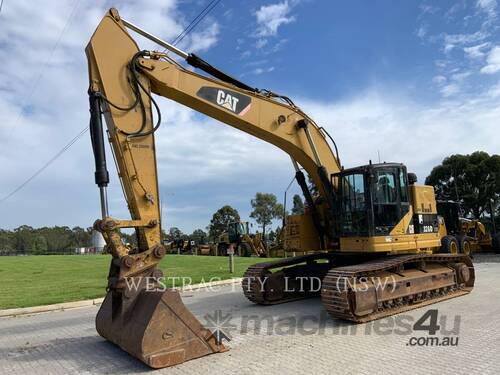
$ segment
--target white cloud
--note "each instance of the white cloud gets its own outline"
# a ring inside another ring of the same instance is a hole
[[[449,34],[443,33],[444,45],[450,44],[455,45],[459,44],[460,45],[478,42],[483,40],[490,35],[486,32],[481,30],[473,33],[463,34]]]
[[[461,82],[463,81],[470,76],[471,76],[472,73],[468,71],[466,71],[464,72],[453,73],[451,76],[452,81]]]
[[[448,53],[454,49],[455,45],[450,43],[446,43],[448,44],[445,44],[444,51],[446,53]]]
[[[452,21],[455,17],[456,13],[463,9],[465,6],[465,4],[460,2],[457,2],[449,8],[445,13],[444,16],[445,20],[450,21]]]
[[[262,59],[258,60],[255,60],[245,63],[245,67],[252,67],[257,66],[266,65],[270,62],[269,61],[268,59]]]
[[[497,84],[491,87],[490,88],[488,91],[488,95],[492,98],[500,98],[500,82],[497,83]]]
[[[190,38],[189,43],[189,52],[202,52],[207,50],[216,44],[218,40],[219,28],[218,23],[214,22],[209,26],[205,29],[197,33],[193,33]]]
[[[416,30],[415,34],[421,39],[422,39],[427,35],[428,31],[428,26],[427,24],[423,24]]]
[[[257,75],[263,74],[264,73],[268,73],[273,71],[276,69],[272,66],[268,68],[257,68],[252,71],[252,74]]]
[[[267,45],[268,41],[267,39],[261,39],[263,38],[259,39],[258,39],[255,44],[255,48],[260,49]]]
[[[250,57],[252,54],[250,50],[246,50],[241,53],[241,58],[244,59]]]
[[[464,47],[464,51],[467,57],[474,59],[478,59],[483,57],[485,55],[483,51],[486,48],[490,46],[490,42],[486,42],[474,46],[468,47]]]
[[[80,1],[66,29],[62,32],[75,3],[61,0],[45,2],[43,7],[34,7],[30,1],[15,1],[2,9],[0,25],[0,91],[0,138],[2,142],[0,149],[0,174],[5,177],[0,188],[0,199],[19,185],[47,161],[84,127],[88,124],[88,74],[84,48],[109,5],[104,1],[84,2]],[[99,212],[96,190],[93,181],[93,164],[88,133],[44,172],[10,199],[1,204],[0,210],[10,213],[0,218],[0,227],[11,227],[25,223],[33,225],[90,225]],[[148,6],[134,2],[116,0],[115,4],[123,17],[165,40],[171,40],[182,31],[187,22],[179,11],[175,0],[161,0],[148,2]],[[182,42],[189,51],[207,49],[217,41],[218,24],[206,20]],[[118,216],[129,217],[115,174],[109,192],[113,211]],[[160,47],[131,32],[141,48],[148,49]],[[108,149],[109,168],[113,170],[112,159]],[[59,44],[54,51],[54,45],[60,36]],[[18,68],[21,60],[23,69]]]
[[[497,1],[495,0],[478,0],[476,4],[476,7],[488,14],[489,17],[494,18],[496,17],[496,13]]]
[[[417,173],[421,184],[434,165],[438,164],[444,157],[454,153],[470,153],[477,150],[482,150],[492,153],[498,153],[500,146],[497,135],[500,115],[500,98],[492,99],[487,93],[478,95],[470,100],[441,100],[431,104],[425,104],[414,101],[398,91],[373,88],[349,99],[336,102],[322,103],[306,101],[296,101],[303,109],[313,116],[316,121],[327,129],[337,143],[343,164],[348,167],[367,163],[369,159],[377,160],[377,150],[380,150],[383,161],[393,161],[405,163],[410,171]]]
[[[460,12],[467,12],[467,15],[453,23],[455,33],[442,32],[436,35],[425,35],[430,42],[440,42],[443,56],[434,61],[437,69],[433,82],[442,96],[446,98],[461,96],[472,97],[476,94],[475,90],[484,90],[485,84],[477,79],[477,73],[493,73],[497,71],[497,62],[495,51],[491,50],[488,57],[488,51],[492,47],[498,26],[493,22],[497,21],[482,10],[496,8],[496,2],[480,1],[475,4],[481,11],[470,9],[465,2],[456,2],[442,17],[449,23],[455,20],[455,16]],[[473,15],[476,22],[474,28],[466,20]],[[484,66],[483,60],[487,57],[489,62]]]
[[[449,63],[445,60],[437,60],[433,63],[435,63],[436,67],[441,68],[445,68],[448,64]]]
[[[438,85],[440,85],[444,84],[447,80],[448,79],[444,76],[442,75],[438,75],[434,77],[433,76],[432,82]]]
[[[295,21],[295,17],[290,14],[292,7],[287,0],[274,4],[262,6],[255,12],[258,27],[257,32],[257,36],[262,37],[274,36],[277,35],[278,29],[281,26]]]
[[[282,49],[285,44],[288,43],[288,39],[281,39],[272,47],[271,52],[275,53]]]
[[[500,71],[500,46],[494,46],[490,51],[487,58],[487,65],[485,66],[481,69],[481,73],[490,74],[492,74]]]
[[[423,15],[424,14],[434,14],[439,11],[439,7],[434,6],[429,4],[420,4],[419,7]]]
[[[445,97],[448,97],[459,93],[460,91],[460,87],[458,84],[454,83],[450,83],[450,84],[443,86],[440,90],[441,94]]]

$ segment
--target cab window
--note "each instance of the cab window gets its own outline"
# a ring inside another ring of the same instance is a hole
[[[243,235],[247,234],[246,224],[244,223],[240,223],[239,226],[239,233]]]
[[[399,174],[400,183],[401,195],[401,202],[408,202],[408,197],[407,180],[407,176],[404,169],[400,169]]]
[[[395,170],[379,170],[375,175],[373,187],[373,204],[375,231],[375,235],[380,234],[388,234],[399,221],[400,217],[400,212],[398,198],[398,186],[396,183],[396,175],[399,179],[399,172],[397,175]]]
[[[377,176],[377,180],[375,186],[375,195],[374,199],[375,203],[382,204],[389,204],[397,202],[397,194],[394,174],[390,172],[384,172],[380,171]]]
[[[364,179],[364,175],[359,173],[343,176],[342,179],[342,205],[343,217],[342,232],[346,234],[361,234],[367,232],[367,224],[366,203]]]

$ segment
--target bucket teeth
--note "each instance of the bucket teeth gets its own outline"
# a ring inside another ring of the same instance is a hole
[[[211,331],[205,328],[191,312],[186,308],[181,299],[178,291],[171,289],[164,291],[138,291],[135,296],[126,298],[131,293],[108,292],[96,318],[96,329],[101,336],[117,345],[131,355],[139,359],[152,368],[161,368],[175,365],[210,354],[227,350],[222,344],[217,342]]]

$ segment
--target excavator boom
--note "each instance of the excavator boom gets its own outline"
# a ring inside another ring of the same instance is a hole
[[[89,95],[91,114],[91,134],[96,166],[95,181],[100,188],[102,216],[94,225],[105,237],[108,252],[113,256],[108,277],[108,293],[96,319],[97,330],[104,337],[153,367],[164,367],[226,349],[209,330],[205,329],[183,305],[177,292],[172,290],[165,292],[147,290],[150,283],[159,286],[163,274],[157,267],[166,252],[161,243],[160,208],[154,135],[161,123],[161,115],[152,93],[169,98],[279,147],[290,155],[304,190],[307,190],[305,179],[297,164],[302,165],[315,182],[324,196],[333,196],[332,186],[327,176],[340,170],[340,164],[326,140],[325,132],[287,98],[279,96],[271,92],[254,89],[218,70],[195,55],[186,53],[121,19],[116,9],[111,9],[100,22],[86,48],[89,70]],[[107,207],[106,187],[109,181],[105,153],[102,116],[106,119],[107,133],[131,218],[124,220],[110,218]],[[127,28],[139,33],[180,56],[189,64],[211,75],[216,79],[187,70],[164,53],[141,51],[128,32]],[[319,237],[326,238],[325,225],[332,218],[325,214],[334,207],[325,207],[322,212],[315,212],[314,217]],[[122,243],[120,235],[121,228],[133,228],[137,234],[138,246],[133,250]]]

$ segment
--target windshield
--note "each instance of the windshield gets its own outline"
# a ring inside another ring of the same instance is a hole
[[[356,173],[343,176],[341,180],[342,196],[342,210],[343,214],[342,223],[342,232],[345,234],[363,234],[368,231],[366,211],[366,201],[365,192],[364,175],[360,173]]]
[[[240,223],[238,224],[239,228],[239,233],[242,234],[247,234],[246,225],[245,223]]]
[[[230,223],[228,229],[229,235],[233,240],[241,235],[247,234],[247,228],[246,223]]]

